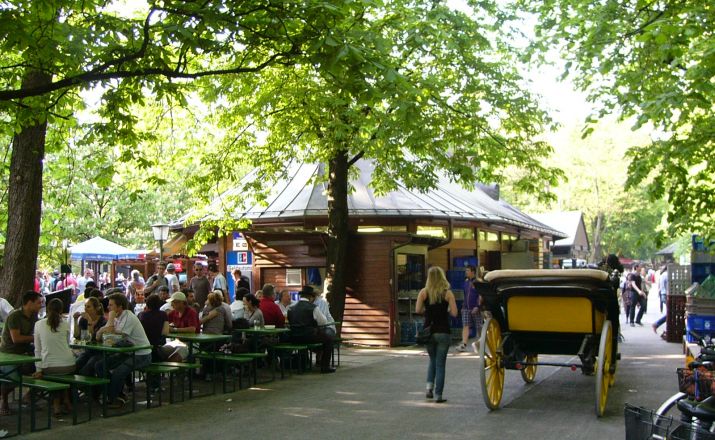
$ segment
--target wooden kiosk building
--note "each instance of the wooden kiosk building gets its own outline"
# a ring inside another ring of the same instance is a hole
[[[408,341],[411,331],[422,319],[413,315],[415,298],[425,282],[427,268],[435,264],[447,271],[458,301],[462,299],[463,269],[468,264],[482,265],[488,270],[504,268],[542,268],[549,259],[549,245],[564,234],[536,221],[499,198],[498,187],[481,186],[468,190],[443,178],[436,189],[423,193],[398,185],[398,190],[378,198],[369,186],[373,169],[371,162],[363,160],[355,164],[361,173],[351,184],[355,190],[349,196],[350,224],[352,232],[349,254],[351,258],[347,276],[348,292],[341,335],[358,344],[386,347]],[[301,164],[291,168],[286,177],[274,185],[265,204],[256,204],[234,212],[236,218],[246,217],[252,221],[251,228],[217,240],[219,266],[225,270],[231,285],[230,271],[237,266],[250,278],[254,292],[264,283],[273,283],[278,290],[298,291],[303,284],[315,284],[320,290],[325,275],[328,217],[327,213],[326,184],[315,179],[326,171],[323,164]],[[172,229],[190,238],[199,225],[185,225],[186,217],[174,223]],[[244,179],[251,181],[259,177],[250,172]]]

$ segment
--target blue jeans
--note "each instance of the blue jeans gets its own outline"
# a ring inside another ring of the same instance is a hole
[[[441,398],[443,393],[446,365],[447,354],[451,343],[451,335],[446,333],[437,333],[432,335],[430,342],[426,346],[429,357],[429,364],[427,378],[427,383],[428,387],[434,386],[434,392],[435,398]]]
[[[657,331],[657,327],[658,328],[665,323],[667,319],[667,315],[664,315],[656,321],[653,325]]]
[[[107,357],[108,368],[105,366],[103,361],[98,362],[95,366],[98,377],[104,377],[106,367],[110,373],[110,379],[108,401],[113,402],[122,390],[126,379],[132,372],[132,355],[116,354]],[[135,355],[134,369],[139,369],[148,366],[151,362],[151,354],[144,355]]]

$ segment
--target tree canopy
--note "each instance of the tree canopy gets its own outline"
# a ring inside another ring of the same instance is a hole
[[[712,117],[715,89],[712,79],[715,74],[715,8],[709,0],[672,1],[664,0],[637,0],[624,2],[579,0],[518,0],[519,8],[537,15],[531,56],[542,60],[550,48],[557,48],[566,62],[564,75],[570,75],[578,86],[590,93],[590,98],[599,105],[594,119],[612,113],[636,118],[635,128],[650,124],[656,134],[648,145],[634,146],[628,171],[628,188],[643,186],[652,201],[665,197],[668,202],[668,221],[674,233],[696,232],[709,237],[715,237],[715,161],[711,160],[714,147],[715,121]]]
[[[165,1],[136,4],[90,0],[82,3],[18,1],[4,2],[0,14],[0,115],[7,123],[3,135],[13,139],[8,177],[9,211],[28,216],[9,216],[1,293],[18,292],[31,283],[31,267],[36,255],[41,197],[42,162],[46,154],[60,153],[70,143],[76,157],[89,157],[94,179],[89,196],[100,198],[117,176],[114,159],[137,166],[140,174],[156,167],[161,160],[147,145],[161,145],[161,134],[143,123],[139,108],[150,104],[188,109],[206,105],[208,118],[218,124],[203,140],[211,149],[192,144],[191,152],[202,150],[186,183],[208,198],[238,178],[241,164],[262,169],[262,179],[247,188],[260,195],[292,160],[327,162],[329,204],[333,213],[347,214],[348,173],[353,162],[364,157],[377,163],[372,185],[380,193],[388,192],[398,181],[422,190],[435,186],[439,172],[468,186],[477,181],[500,182],[511,167],[524,170],[515,186],[544,199],[562,173],[544,164],[551,148],[536,137],[550,121],[526,89],[519,71],[510,29],[502,26],[509,17],[499,1],[468,2],[463,13],[438,2],[360,0],[319,2],[212,1],[206,2]],[[330,247],[339,241],[342,253],[347,239],[344,216],[330,219]],[[89,89],[100,93],[99,107],[88,120],[77,119],[77,112],[85,109]],[[112,152],[102,159],[95,154],[104,148]]]

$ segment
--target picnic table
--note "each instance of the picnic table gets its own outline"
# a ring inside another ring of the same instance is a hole
[[[213,363],[214,371],[215,369],[215,360],[216,346],[218,343],[231,341],[232,335],[196,333],[172,333],[166,336],[169,338],[177,339],[182,342],[187,343],[188,347],[188,356],[187,361],[192,363],[195,361],[194,350],[194,345],[205,344],[211,344],[211,350],[208,352],[214,354]],[[213,383],[213,394],[216,394],[216,385],[214,380]],[[193,390],[190,383],[190,398],[193,398]]]
[[[75,343],[69,344],[71,348],[76,349],[89,350],[103,353],[102,354],[102,361],[105,368],[103,368],[103,374],[105,379],[109,379],[109,370],[107,367],[107,354],[131,354],[132,362],[132,412],[136,412],[136,398],[134,382],[135,376],[134,377],[135,356],[137,351],[144,350],[151,350],[151,345],[141,345],[117,347],[95,342],[90,342],[88,343]],[[106,407],[107,401],[106,396],[103,400],[103,413],[106,417]],[[103,384],[105,396],[108,395],[107,384]]]
[[[10,366],[15,367],[10,370],[11,371],[5,372],[0,371],[0,380],[15,382],[14,380],[10,379],[10,376],[18,370],[21,365],[37,362],[42,359],[31,355],[26,355],[6,353],[0,352],[0,367]],[[18,435],[21,434],[21,425],[22,417],[21,413],[22,405],[18,404],[17,431]],[[22,374],[19,374],[18,384],[20,399],[22,399]]]

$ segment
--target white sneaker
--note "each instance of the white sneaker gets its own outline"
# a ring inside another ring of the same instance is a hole
[[[466,352],[467,350],[467,345],[464,343],[460,343],[456,348],[457,351],[460,352]]]

